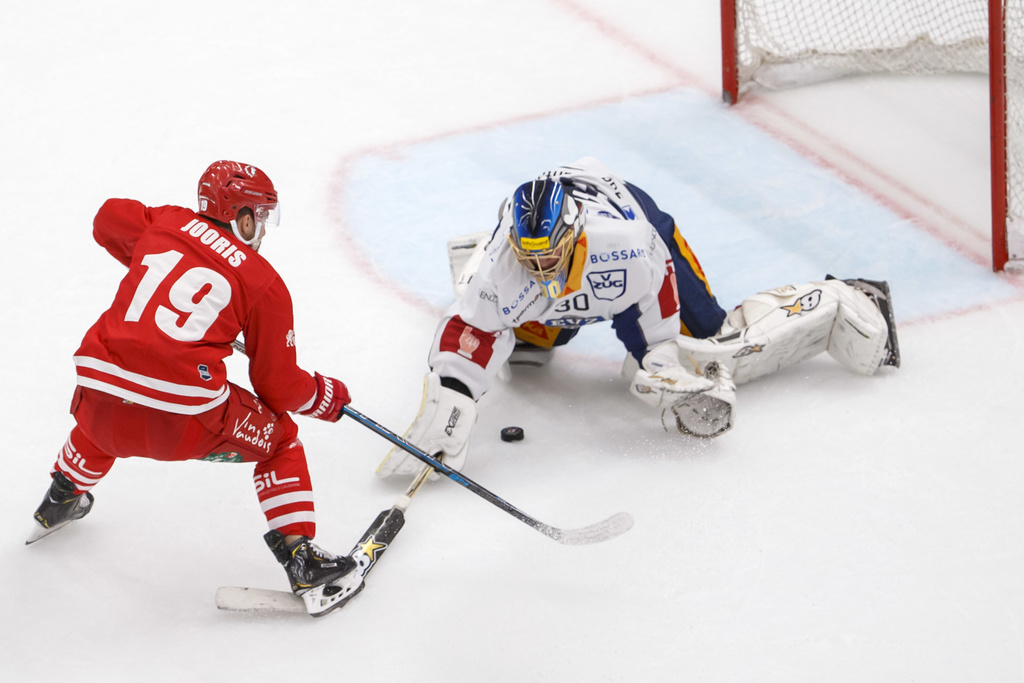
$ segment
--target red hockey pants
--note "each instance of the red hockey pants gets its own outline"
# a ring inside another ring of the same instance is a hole
[[[111,468],[117,458],[142,457],[163,461],[204,460],[219,462],[256,462],[253,481],[259,501],[270,527],[288,535],[315,536],[315,513],[312,488],[303,447],[297,436],[297,426],[288,414],[275,414],[251,392],[232,384],[228,401],[210,411],[194,416],[174,414],[124,401],[120,398],[87,388],[77,387],[71,409],[77,423],[54,464],[54,471],[60,471],[74,483],[78,494],[91,489]]]

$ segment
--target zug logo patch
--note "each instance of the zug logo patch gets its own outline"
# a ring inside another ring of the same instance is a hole
[[[619,298],[625,293],[626,285],[626,271],[622,269],[591,273],[586,276],[588,280],[596,298],[603,300],[613,300]]]

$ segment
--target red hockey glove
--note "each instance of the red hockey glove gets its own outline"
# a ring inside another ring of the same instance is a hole
[[[342,408],[351,401],[347,387],[341,381],[315,373],[317,385],[317,391],[311,406],[308,410],[299,411],[300,414],[332,422],[338,421],[343,415]]]

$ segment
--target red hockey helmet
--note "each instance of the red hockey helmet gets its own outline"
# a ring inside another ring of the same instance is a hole
[[[223,160],[215,162],[208,167],[199,180],[198,189],[199,214],[231,225],[236,235],[240,237],[235,222],[240,210],[247,208],[252,211],[258,227],[255,237],[245,242],[257,246],[263,235],[266,223],[277,224],[279,215],[277,193],[272,182],[266,174],[255,166],[232,161]]]

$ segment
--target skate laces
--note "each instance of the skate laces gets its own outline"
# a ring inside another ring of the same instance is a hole
[[[305,547],[305,554],[312,559],[320,561],[330,561],[336,559],[334,555],[326,551],[310,541],[306,540],[304,543],[300,543],[295,552],[297,553],[301,548]]]

